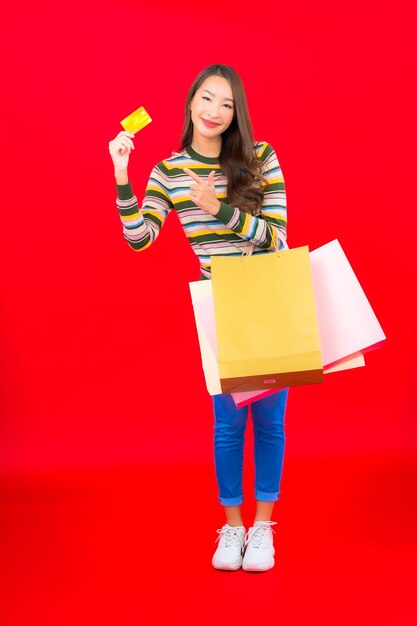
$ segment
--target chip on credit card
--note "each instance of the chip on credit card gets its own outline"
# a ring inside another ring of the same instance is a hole
[[[136,133],[150,123],[152,120],[149,115],[144,108],[145,107],[140,107],[120,122],[122,126],[127,132]]]

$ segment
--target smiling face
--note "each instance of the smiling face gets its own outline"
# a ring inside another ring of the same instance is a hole
[[[221,76],[215,75],[210,75],[199,87],[190,103],[191,119],[194,126],[194,139],[202,138],[206,139],[216,139],[229,127],[233,119],[234,113],[234,106],[232,89],[227,79]]]

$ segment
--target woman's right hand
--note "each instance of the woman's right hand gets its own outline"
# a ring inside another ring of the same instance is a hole
[[[121,131],[113,140],[109,142],[109,149],[110,155],[113,161],[115,172],[126,170],[129,162],[129,156],[134,147],[132,139],[134,138],[134,134],[126,131]]]

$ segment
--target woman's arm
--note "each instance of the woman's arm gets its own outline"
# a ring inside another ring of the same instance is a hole
[[[274,149],[268,143],[262,143],[258,148],[259,157],[263,163],[263,175],[270,185],[264,193],[262,210],[261,214],[255,217],[237,208],[222,202],[215,217],[241,237],[259,247],[266,249],[275,249],[279,240],[279,247],[283,247],[283,242],[286,238],[287,214],[285,184],[280,165]]]
[[[142,251],[149,247],[157,238],[168,214],[172,210],[173,206],[167,191],[167,181],[156,164],[151,173],[140,210],[136,197],[128,180],[125,184],[117,184],[117,199],[116,203],[123,227],[123,234],[129,246],[136,251]]]
[[[117,199],[116,203],[122,223],[124,236],[131,248],[138,251],[145,249],[155,241],[161,229],[168,214],[173,207],[168,192],[167,181],[156,164],[152,171],[147,186],[141,209],[139,209],[137,199],[132,190],[128,175],[128,165],[131,152],[134,148],[133,140],[135,135],[126,131],[121,131],[114,140],[109,142],[109,151],[113,162],[117,189]]]

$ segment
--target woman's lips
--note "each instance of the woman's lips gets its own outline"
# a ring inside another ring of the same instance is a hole
[[[201,119],[206,126],[210,128],[214,128],[220,125],[220,124],[208,121],[203,118],[201,118]]]

